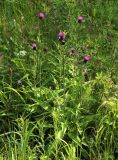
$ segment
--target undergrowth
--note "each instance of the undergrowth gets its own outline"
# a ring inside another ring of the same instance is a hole
[[[1,0],[0,3],[0,148],[0,160],[90,160],[118,160],[118,82],[118,76],[117,72],[118,66],[118,34],[117,25],[118,27],[117,8],[118,2],[114,0],[110,1],[94,0],[95,1],[87,0],[67,0],[37,0],[33,1]]]

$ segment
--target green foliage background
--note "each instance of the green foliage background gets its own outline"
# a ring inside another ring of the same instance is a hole
[[[0,160],[52,160],[50,159],[59,160],[118,160],[118,100],[118,53],[118,4],[118,0],[93,0],[79,0],[81,1],[73,0],[38,0],[34,1],[14,0],[1,0],[0,3],[0,147]],[[66,35],[64,46],[58,41],[58,32],[64,31]],[[92,53],[91,60],[83,64],[83,57],[90,53]],[[45,12],[45,18],[42,20],[37,17],[40,12]],[[77,16],[83,16],[84,20],[80,23],[77,22]],[[32,50],[31,46],[34,41],[37,45],[36,51]],[[74,54],[71,53],[71,48],[75,48],[77,52]],[[19,79],[21,83],[18,83]]]

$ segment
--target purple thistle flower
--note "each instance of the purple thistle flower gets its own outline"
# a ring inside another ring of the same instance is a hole
[[[42,19],[46,18],[45,17],[45,14],[42,12],[39,13],[39,18]]]
[[[37,46],[36,43],[32,43],[32,49],[35,50],[36,50]]]
[[[90,56],[86,56],[85,55],[84,60],[85,63],[90,60]]]
[[[59,32],[58,37],[60,41],[63,41],[65,38],[65,33],[63,32]]]
[[[78,21],[80,24],[83,20],[84,19],[83,16],[78,16]]]

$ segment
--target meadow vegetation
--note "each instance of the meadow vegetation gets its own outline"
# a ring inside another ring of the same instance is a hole
[[[38,0],[0,0],[0,160],[118,160],[118,6],[118,0]]]

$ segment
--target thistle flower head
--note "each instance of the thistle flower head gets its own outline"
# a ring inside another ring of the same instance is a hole
[[[83,20],[84,19],[83,16],[78,16],[78,21],[80,24]]]
[[[58,39],[61,41],[63,41],[65,38],[65,33],[60,31],[58,35]]]
[[[48,48],[44,48],[43,50],[45,53],[48,52]]]
[[[37,46],[36,43],[32,43],[32,49],[35,50],[36,50]]]
[[[42,19],[46,18],[45,17],[45,14],[42,12],[39,13],[39,18]]]
[[[85,55],[84,60],[85,63],[90,60],[90,56],[86,56]]]
[[[75,48],[71,48],[70,50],[73,55],[76,51],[76,49]]]

